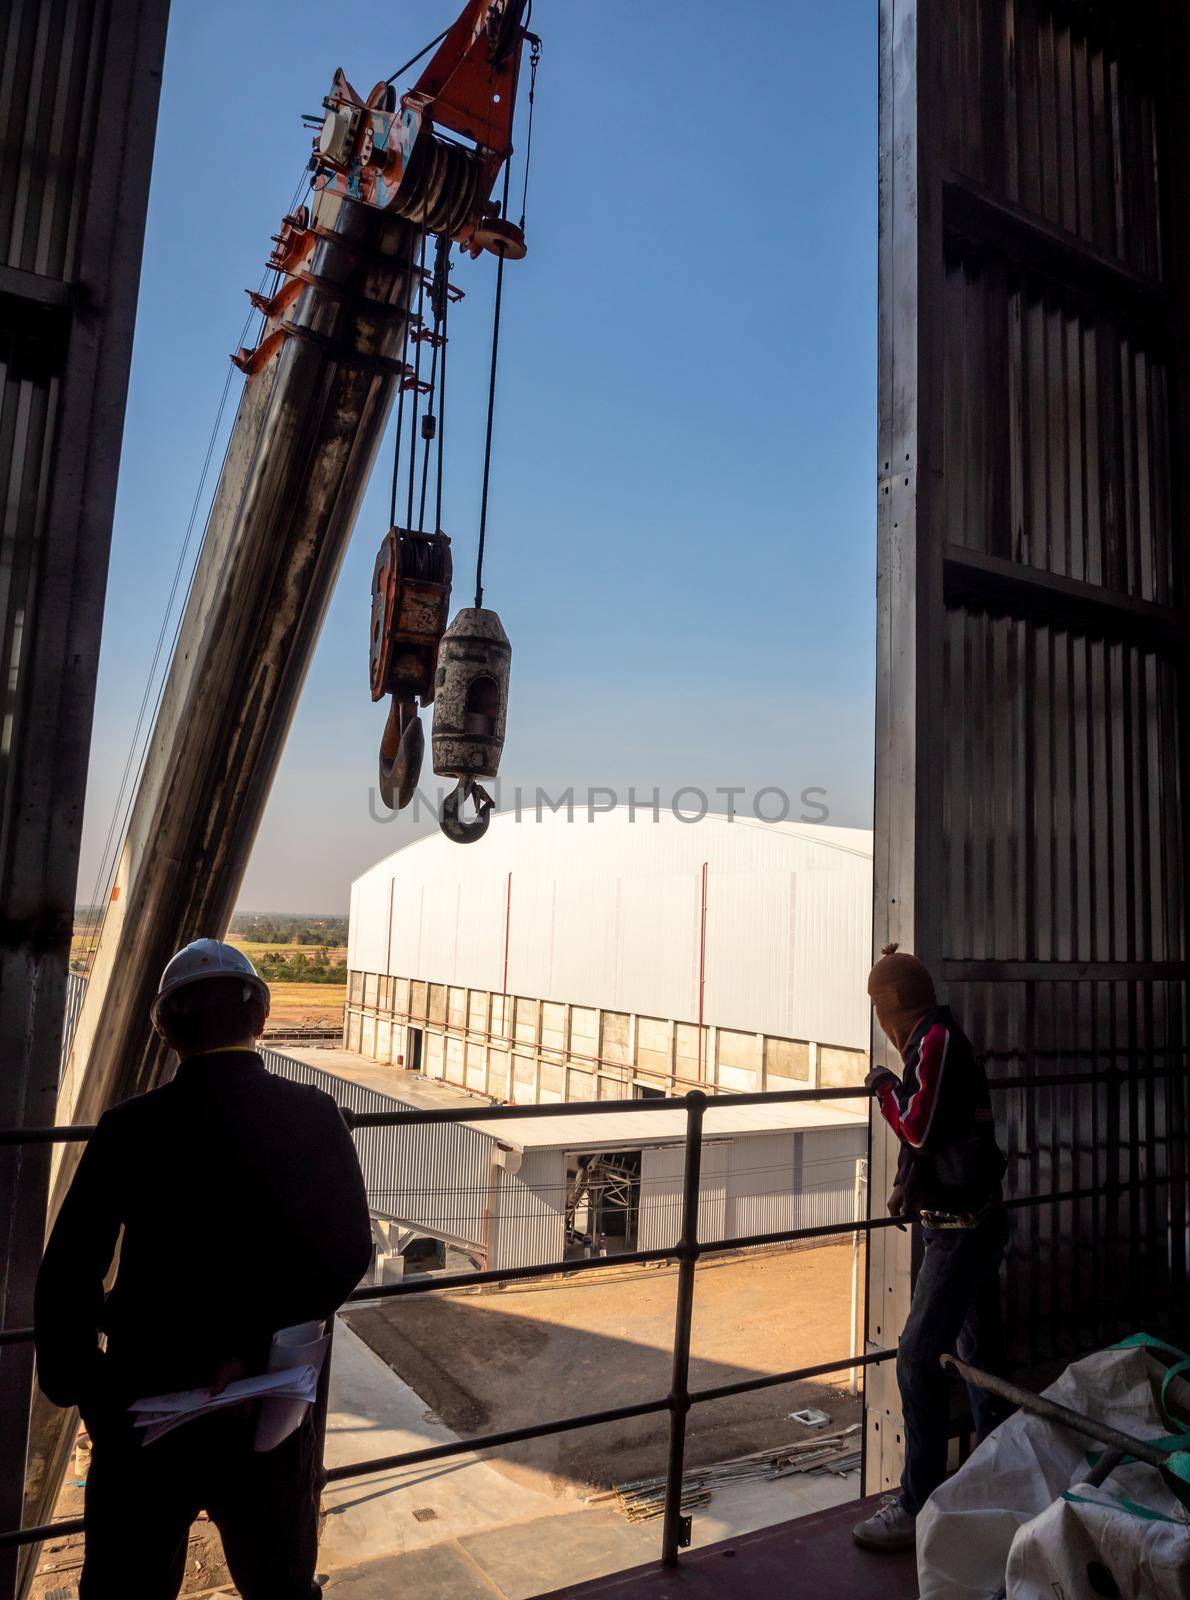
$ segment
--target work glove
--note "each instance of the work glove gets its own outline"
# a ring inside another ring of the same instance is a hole
[[[863,1086],[868,1093],[873,1093],[880,1082],[884,1079],[896,1080],[896,1076],[887,1067],[877,1066],[870,1069],[865,1078]]]

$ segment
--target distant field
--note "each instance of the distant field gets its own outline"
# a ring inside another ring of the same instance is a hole
[[[270,986],[272,998],[269,1029],[274,1030],[278,1027],[342,1027],[347,986],[277,982]]]
[[[320,946],[305,944],[278,944],[253,941],[234,936],[227,941],[243,951],[255,964],[259,964],[266,955],[271,954],[283,957],[287,960],[300,953],[312,958]],[[328,959],[332,964],[347,961],[347,946],[327,945]]]
[[[316,945],[291,943],[287,944],[277,944],[248,940],[233,936],[227,941],[245,952],[255,964],[259,964],[266,954],[279,955],[288,960],[299,952],[311,958],[320,947]],[[82,926],[76,924],[72,940],[71,954],[72,960],[81,957],[87,944],[94,945],[96,936],[92,931],[89,941]],[[327,945],[328,959],[333,964],[347,961],[347,947],[343,945]]]

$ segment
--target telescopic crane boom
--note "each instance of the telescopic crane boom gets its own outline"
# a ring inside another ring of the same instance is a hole
[[[363,104],[337,72],[316,143],[312,202],[283,220],[269,264],[278,276],[274,291],[253,300],[264,318],[259,340],[234,358],[247,376],[124,836],[83,1005],[59,1093],[57,1121],[91,1123],[108,1107],[163,1080],[168,1054],[148,1023],[156,979],[173,952],[195,938],[225,934],[344,553],[395,397],[415,380],[406,349],[421,272],[417,257],[422,231],[443,232],[471,253],[523,254],[523,242],[490,201],[491,188],[509,154],[525,0],[470,0],[418,80],[400,102],[385,82]],[[73,1419],[36,1397],[31,1421],[25,1523],[49,1521],[73,1437]],[[78,1146],[60,1146],[48,1217],[51,1226],[77,1162]],[[27,1585],[36,1551],[29,1546],[21,1579]]]

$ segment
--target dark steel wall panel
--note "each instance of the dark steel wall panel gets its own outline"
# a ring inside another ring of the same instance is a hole
[[[73,273],[89,190],[88,171],[101,99],[102,71],[112,5],[102,0],[13,0],[6,25],[0,93],[0,258],[9,266],[50,278],[69,279]]]
[[[1188,769],[1186,552],[1190,505],[1185,439],[1190,372],[1190,154],[1186,124],[1190,54],[1186,8],[1156,1],[1127,7],[1075,0],[885,0],[882,9],[881,275],[876,944],[895,937],[930,961],[995,1081],[1026,1079],[994,1095],[1010,1197],[1076,1191],[1079,1195],[1017,1212],[1004,1281],[1015,1360],[1039,1369],[1137,1326],[1174,1327],[1187,1316],[1187,845],[1184,816]],[[869,1338],[887,1341],[904,1317],[912,1262],[908,1241],[899,1235],[871,1241]],[[890,1373],[869,1375],[868,1487],[897,1478],[899,1402]],[[873,1129],[874,1204],[893,1153],[879,1126]]]
[[[64,995],[103,603],[167,16],[166,0],[16,0],[0,13],[0,602],[0,1126],[50,1121],[57,1087]],[[0,1326],[27,1326],[44,1229],[49,1151],[32,1149],[0,1157]],[[0,1349],[0,1527],[20,1522],[33,1352],[20,1345]],[[15,1554],[0,1554],[0,1595],[13,1592]]]
[[[1183,806],[1179,766],[1181,666],[1133,642],[1091,637],[1030,619],[963,608],[945,611],[944,691],[949,704],[966,709],[964,723],[937,750],[944,769],[942,830],[945,850],[941,912],[946,930],[945,956],[951,961],[1182,963],[1186,953],[1180,894],[1171,892],[1170,865],[1184,859]]]
[[[1022,0],[962,0],[950,7],[937,43],[942,63],[945,164],[1141,274],[1160,275],[1161,263],[1154,79],[1160,74],[1160,31],[1154,6]]]
[[[1164,345],[1153,330],[1132,328],[1125,314],[1102,311],[1004,260],[952,246],[948,259],[945,313],[945,509],[948,540],[963,546],[1168,606],[1175,600],[1175,573],[1169,492],[1169,424]]]

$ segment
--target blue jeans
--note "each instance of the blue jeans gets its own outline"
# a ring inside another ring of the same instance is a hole
[[[998,1205],[975,1229],[921,1229],[925,1250],[914,1288],[911,1307],[898,1347],[897,1371],[905,1428],[905,1466],[901,1482],[903,1502],[915,1515],[946,1475],[949,1425],[949,1377],[939,1362],[942,1355],[953,1353],[973,1365],[1002,1376],[1005,1368],[1000,1309],[999,1267],[1010,1229],[1006,1211]],[[982,1440],[1008,1412],[1002,1401],[973,1386],[967,1386],[978,1439]]]

